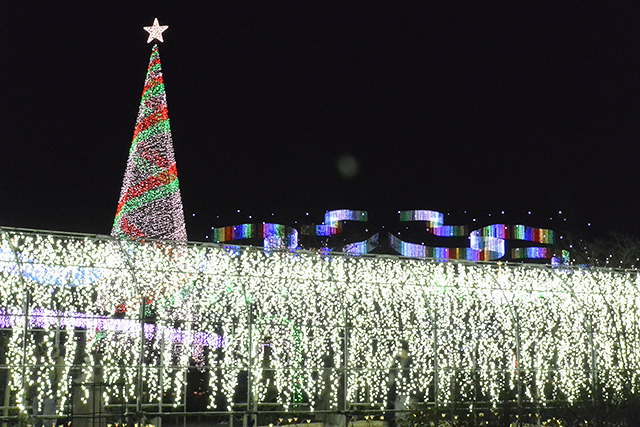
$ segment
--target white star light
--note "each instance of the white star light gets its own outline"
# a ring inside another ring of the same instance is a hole
[[[157,18],[155,18],[152,26],[143,27],[145,31],[149,32],[149,36],[147,42],[148,44],[155,39],[163,43],[163,38],[162,34],[169,26],[160,26]]]

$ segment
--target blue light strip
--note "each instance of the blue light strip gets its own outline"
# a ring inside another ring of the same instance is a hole
[[[341,224],[339,222],[337,227],[333,227],[330,225],[320,224],[322,225],[316,225],[315,231],[317,236],[322,236],[324,237],[334,235],[340,233],[342,230]]]
[[[364,222],[368,221],[368,215],[367,211],[350,210],[347,209],[326,211],[324,223],[333,227],[337,226],[338,222],[343,221],[357,221]]]
[[[512,248],[512,259],[549,259],[553,256],[551,248],[539,247],[528,247],[524,248]]]
[[[294,228],[280,224],[266,223],[260,224],[242,224],[228,227],[214,228],[212,231],[213,242],[220,243],[254,238],[258,237],[263,239],[263,247],[269,249],[286,248],[293,249],[298,247],[299,243],[299,232]]]
[[[403,256],[415,258],[432,258],[441,260],[460,259],[464,259],[472,261],[484,261],[496,259],[496,252],[486,249],[479,250],[468,248],[429,247],[424,245],[406,242],[389,233],[389,241],[391,248]]]
[[[506,255],[506,240],[522,240],[545,244],[555,244],[555,236],[553,230],[529,227],[521,225],[492,224],[472,231],[469,235],[469,248],[448,248],[430,247],[401,241],[394,236],[392,248],[405,256],[425,257],[443,259],[494,260],[502,258]],[[427,232],[442,237],[455,237],[468,235],[465,226],[443,226],[444,216],[441,212],[426,210],[399,211],[400,222],[415,221],[427,221]],[[551,249],[541,248],[521,248],[521,251],[512,251],[512,258],[517,259],[532,258],[530,259],[552,258]]]
[[[459,225],[451,226],[446,226],[436,226],[428,229],[431,233],[437,236],[446,237],[458,237],[467,235],[467,230],[466,226],[457,226]]]
[[[20,261],[20,266],[15,264],[14,252],[0,249],[0,261],[5,261],[0,263],[0,272],[16,275],[21,275],[27,280],[40,284],[61,286],[66,285],[75,286],[92,284],[102,279],[104,275],[103,270],[90,267],[62,266],[46,265],[23,257],[22,254],[18,254]]]

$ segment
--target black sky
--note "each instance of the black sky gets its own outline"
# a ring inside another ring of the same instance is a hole
[[[640,5],[534,3],[530,8],[502,1],[480,7],[474,2],[432,6],[422,2],[272,2],[208,1],[199,6],[165,5],[155,2],[122,7],[93,3],[4,1],[0,3],[0,129],[2,165],[0,169],[0,225],[108,234],[113,221],[150,52],[142,26],[150,25],[156,15],[168,29],[160,49],[176,156],[190,240],[204,240],[207,227],[271,218],[285,222],[311,214],[311,221],[320,222],[326,209],[348,208],[369,210],[371,222],[392,223],[398,209],[430,209],[451,212],[456,221],[489,224],[504,209],[512,222],[528,222],[528,210],[538,216],[530,226],[558,226],[541,220],[562,211],[571,227],[627,231],[638,235],[640,102]],[[335,162],[345,153],[358,159],[359,174],[350,180],[340,176]]]

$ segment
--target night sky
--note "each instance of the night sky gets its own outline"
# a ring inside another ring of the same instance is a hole
[[[469,7],[476,1],[434,7],[415,2],[275,2],[207,1],[205,6],[164,6],[155,2],[120,8],[106,3],[38,2],[0,1],[0,226],[107,234],[111,231],[151,49],[143,26],[151,25],[154,17],[168,27],[160,51],[189,240],[204,240],[209,227],[261,220],[321,222],[325,210],[343,208],[368,210],[372,224],[396,224],[398,209],[430,209],[450,213],[451,223],[486,225],[500,221],[599,233],[615,230],[640,235],[637,213],[640,200],[640,6],[563,4],[536,2],[531,8],[504,2]]]

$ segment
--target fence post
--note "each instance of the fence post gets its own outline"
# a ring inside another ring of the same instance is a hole
[[[516,364],[517,386],[517,407],[518,415],[521,416],[522,414],[522,403],[523,389],[521,367],[521,341],[520,320],[516,306],[513,309],[516,325]]]
[[[595,409],[597,397],[596,394],[598,390],[597,389],[598,374],[597,371],[597,355],[595,347],[594,339],[593,326],[593,320],[591,315],[587,315],[587,325],[589,338],[590,352],[591,371],[592,393],[592,402]]]
[[[439,404],[438,396],[439,392],[439,375],[438,352],[438,345],[437,310],[432,304],[432,323],[433,345],[433,352],[434,374],[434,400],[435,408],[438,408]]]
[[[145,338],[144,323],[146,299],[144,295],[141,295],[141,299],[139,311],[140,333],[140,341],[138,363],[138,372],[136,396],[136,401],[137,423],[144,425],[142,413],[142,401],[143,395],[142,391],[143,385],[143,374],[144,354]]]
[[[349,382],[348,373],[349,365],[348,361],[349,357],[349,345],[348,347],[349,334],[348,303],[344,303],[344,331],[343,354],[343,371],[344,381],[343,404],[343,410],[345,413],[345,424],[346,422],[346,413],[349,409],[348,404],[348,386]]]
[[[159,367],[158,377],[159,383],[159,393],[158,410],[159,414],[157,420],[157,427],[162,427],[162,418],[164,390],[164,365],[165,327],[159,328],[156,320],[156,327],[159,332],[160,344]]]
[[[247,410],[245,416],[244,426],[247,427],[249,424],[249,419],[251,416],[253,396],[252,389],[253,385],[252,378],[252,374],[253,356],[252,352],[253,348],[253,319],[252,306],[250,301],[247,301],[248,309],[248,358],[247,381]]]
[[[29,311],[29,289],[24,278],[23,264],[16,248],[9,235],[9,233],[0,227],[0,231],[7,236],[7,241],[9,244],[13,253],[16,264],[19,268],[20,276],[20,280],[23,286],[24,292],[24,299],[23,310],[24,320],[23,337],[22,354],[21,369],[22,379],[21,377],[22,388],[21,392],[26,395],[26,355],[28,331]],[[7,375],[7,383],[6,394],[9,390],[9,387],[11,372],[9,368]],[[19,391],[15,391],[16,395],[16,403],[20,401]],[[7,405],[6,404],[4,412],[8,415]]]

